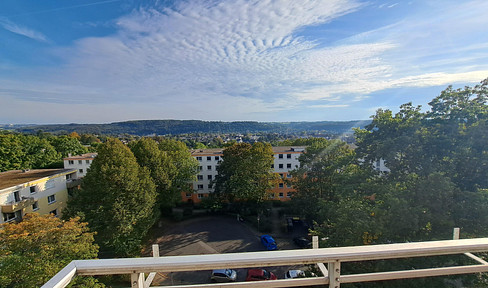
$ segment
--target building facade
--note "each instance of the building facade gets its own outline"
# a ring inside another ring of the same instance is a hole
[[[70,156],[63,159],[64,163],[64,168],[67,169],[76,169],[76,174],[73,178],[78,179],[84,177],[93,160],[97,155],[97,153],[88,153],[74,156]]]
[[[75,177],[76,170],[72,169],[36,169],[34,170],[13,170],[0,173],[0,203],[1,211],[0,224],[13,221],[21,221],[24,215],[27,213],[35,212],[41,214],[53,214],[59,217],[66,206],[68,197],[68,188],[70,180]]]
[[[214,149],[201,149],[192,151],[192,155],[199,163],[199,172],[196,180],[192,182],[192,191],[182,193],[182,201],[197,203],[214,191],[213,181],[218,173],[217,168],[220,163],[223,159],[223,148],[216,148]],[[306,150],[304,146],[283,146],[279,147],[273,147],[274,159],[274,163],[271,168],[280,176],[280,180],[272,190],[268,194],[270,200],[275,200],[286,201],[291,199],[293,190],[286,180],[291,178],[290,170],[291,171],[299,167],[298,157]]]

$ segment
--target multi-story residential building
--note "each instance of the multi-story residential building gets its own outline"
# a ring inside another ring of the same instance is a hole
[[[191,202],[198,203],[203,198],[214,192],[214,188],[212,182],[215,178],[217,174],[217,167],[222,160],[223,152],[223,148],[217,148],[213,149],[201,149],[192,151],[192,155],[199,163],[199,172],[196,179],[192,184],[193,191],[182,193],[182,200],[185,202]],[[305,151],[305,146],[299,146],[295,147],[289,146],[284,146],[280,147],[273,147],[274,159],[274,163],[272,166],[275,172],[279,174],[281,178],[273,190],[269,191],[269,199],[285,201],[290,199],[292,194],[293,190],[286,180],[292,178],[289,172],[299,166],[298,156]]]
[[[76,170],[72,169],[38,169],[34,170],[13,170],[0,173],[0,203],[1,211],[0,224],[12,221],[21,221],[23,217],[26,213],[35,212],[42,214],[53,214],[57,216],[61,215],[63,210],[66,206],[68,195],[69,180],[75,176]]]
[[[76,169],[76,174],[73,178],[78,179],[84,177],[93,160],[97,155],[97,153],[89,153],[85,154],[73,156],[70,155],[70,156],[63,159],[64,163],[64,168],[67,169]]]

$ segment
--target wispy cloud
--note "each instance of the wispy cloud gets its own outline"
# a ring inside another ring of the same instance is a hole
[[[41,33],[26,27],[21,26],[14,23],[5,18],[0,18],[0,24],[4,29],[16,34],[24,36],[32,39],[35,40],[43,42],[48,42],[48,41],[47,37],[43,34]]]

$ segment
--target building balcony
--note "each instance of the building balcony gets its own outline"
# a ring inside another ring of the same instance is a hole
[[[17,211],[21,210],[33,204],[34,204],[35,201],[33,197],[22,197],[22,198],[19,202],[12,201],[6,204],[1,205],[1,209],[2,213],[13,213]]]
[[[157,272],[164,273],[201,270],[207,270],[231,268],[267,267],[304,264],[316,264],[322,275],[315,277],[253,282],[241,282],[168,286],[163,287],[193,288],[198,287],[294,287],[321,285],[327,285],[334,288],[339,288],[341,283],[353,283],[390,280],[473,273],[488,272],[488,262],[470,253],[488,251],[488,238],[456,240],[456,231],[454,235],[455,240],[378,245],[331,248],[318,248],[318,238],[313,239],[315,249],[290,250],[202,255],[158,257],[159,253],[157,244],[153,246],[153,257],[126,259],[79,260],[73,261],[45,284],[42,288],[66,287],[75,275],[104,275],[131,274],[131,280],[130,286],[135,288],[158,287],[150,285]],[[460,254],[464,254],[474,260],[478,264],[436,268],[354,274],[341,274],[341,263],[362,261]]]

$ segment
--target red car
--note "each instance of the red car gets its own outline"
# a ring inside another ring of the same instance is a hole
[[[278,278],[271,272],[266,271],[268,270],[262,269],[249,269],[247,272],[247,273],[246,281],[260,281],[271,280],[275,280]]]

